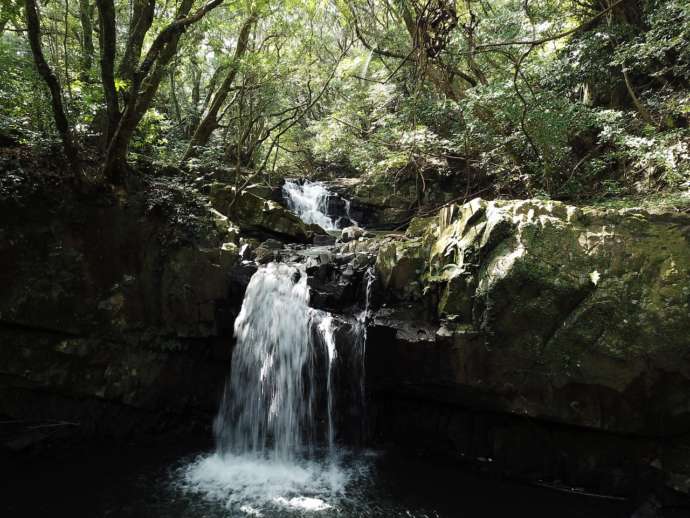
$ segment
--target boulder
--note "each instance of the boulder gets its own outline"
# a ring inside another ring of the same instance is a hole
[[[336,240],[335,236],[327,235],[315,235],[312,240],[312,244],[316,246],[330,246],[335,244]]]
[[[254,252],[254,259],[257,263],[262,264],[266,264],[275,260],[277,254],[275,249],[267,248],[262,243]]]
[[[364,230],[357,226],[350,226],[345,228],[341,232],[341,241],[346,243],[352,241],[356,240],[363,236]]]
[[[388,293],[392,300],[413,300],[417,301],[421,299],[424,285],[424,274],[426,270],[428,257],[428,248],[420,237],[412,240],[388,239],[379,246],[376,262],[376,266],[382,286]]]
[[[328,235],[327,231],[325,230],[317,224],[313,223],[309,223],[311,224],[305,224],[307,231],[312,233],[314,235]]]
[[[277,203],[260,197],[250,192],[244,191],[237,195],[234,187],[217,183],[211,187],[210,197],[212,205],[215,209],[235,222],[243,232],[253,233],[265,237],[273,236],[283,240],[297,242],[308,242],[308,230],[303,222],[295,215]]]

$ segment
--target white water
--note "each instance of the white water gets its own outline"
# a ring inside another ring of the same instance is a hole
[[[333,385],[333,375],[334,365],[337,353],[333,323],[333,318],[329,313],[321,318],[318,328],[322,337],[327,350],[327,358],[328,362],[327,371],[327,400],[328,422],[328,431],[327,429],[329,451],[330,455],[334,455],[335,451],[335,431],[334,427],[335,419],[334,413],[335,409],[335,393]]]
[[[290,180],[286,180],[283,186],[283,193],[289,209],[301,218],[306,224],[317,224],[325,230],[338,230],[336,223],[339,218],[333,218],[328,215],[328,200],[334,194],[327,190],[323,183],[306,181],[300,183]],[[345,216],[349,220],[351,225],[360,226],[351,216],[351,204],[350,200],[343,198],[339,198],[344,202],[345,208]]]
[[[302,266],[271,263],[256,272],[249,282],[241,310],[235,322],[236,345],[233,353],[230,379],[214,425],[217,447],[213,454],[200,457],[186,467],[182,475],[182,484],[186,489],[201,493],[247,516],[261,516],[264,511],[280,508],[315,512],[333,508],[352,478],[361,474],[364,464],[348,461],[348,467],[343,466],[341,452],[336,448],[334,368],[338,357],[334,335],[335,327],[331,314],[309,308],[309,293],[306,274]],[[321,363],[325,369],[321,376],[317,371]]]
[[[272,263],[254,273],[247,288],[242,308],[235,322],[236,345],[232,355],[231,374],[214,428],[218,450],[223,453],[230,452],[250,453],[286,460],[294,456],[302,442],[311,411],[313,371],[310,367],[310,345],[304,334],[309,324],[309,293],[304,272],[284,264]],[[300,372],[306,367],[305,377]]]
[[[320,226],[325,230],[337,230],[334,220],[327,215],[328,203],[328,199],[331,194],[321,182],[305,182],[301,184],[287,179],[283,187],[283,191],[290,210],[294,211],[306,224],[316,224]]]

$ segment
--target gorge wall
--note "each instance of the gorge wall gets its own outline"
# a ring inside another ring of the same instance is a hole
[[[506,469],[523,473],[551,473],[551,478],[614,493],[634,486],[651,471],[663,471],[676,489],[688,490],[690,462],[690,217],[685,214],[650,214],[640,210],[597,210],[535,200],[488,202],[477,198],[464,205],[445,207],[437,217],[413,221],[405,236],[385,238],[378,249],[379,305],[370,332],[368,372],[371,387],[379,394],[382,432],[415,447],[501,462]]]
[[[0,343],[0,414],[28,422],[48,419],[72,424],[72,434],[120,436],[155,431],[193,422],[196,415],[206,421],[206,412],[213,412],[229,360],[228,342],[232,340],[232,324],[240,306],[247,279],[237,265],[237,231],[224,216],[214,213],[168,179],[142,177],[126,197],[112,192],[80,192],[45,173],[45,179],[8,174],[0,202]]]

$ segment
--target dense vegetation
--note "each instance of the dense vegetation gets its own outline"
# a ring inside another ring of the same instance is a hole
[[[275,0],[197,0],[0,0],[0,135],[4,141],[63,152],[71,165],[64,172],[117,183],[133,159],[148,159],[190,168],[207,165],[234,167],[252,180],[273,182],[277,175],[301,175],[327,171],[384,179],[415,178],[423,195],[427,174],[459,176],[466,185],[463,195],[506,196],[540,196],[576,201],[626,194],[679,191],[690,188],[690,6],[685,0],[455,0]]]

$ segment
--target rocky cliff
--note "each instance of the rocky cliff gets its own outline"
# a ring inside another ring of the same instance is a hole
[[[601,210],[541,201],[487,201],[476,199],[464,205],[445,207],[437,217],[413,221],[404,237],[384,239],[378,250],[377,267],[383,304],[372,323],[369,350],[369,382],[382,396],[390,432],[409,437],[460,454],[473,452],[485,457],[517,456],[524,467],[533,463],[523,457],[549,450],[577,467],[574,471],[593,473],[605,464],[610,475],[616,468],[629,475],[640,463],[666,470],[676,487],[690,488],[690,319],[690,217],[686,214],[652,214],[639,210]],[[578,429],[595,444],[585,455],[559,432]],[[470,429],[475,418],[482,421],[485,448],[478,447]],[[608,479],[609,490],[617,483]]]
[[[222,215],[212,210],[170,178],[141,176],[127,193],[91,190],[87,193],[62,182],[58,171],[24,174],[22,168],[16,167],[4,174],[0,204],[0,351],[0,414],[25,421],[50,419],[69,424],[80,434],[119,435],[192,423],[196,415],[212,412],[228,366],[234,316],[238,312],[246,283],[237,264],[237,229]]]
[[[365,364],[369,416],[351,407],[341,415],[358,428],[351,435],[359,438],[369,427],[369,439],[485,464],[521,476],[620,494],[658,485],[688,493],[690,487],[690,214],[585,208],[538,200],[490,201],[475,199],[463,205],[448,205],[433,217],[413,219],[405,233],[373,233],[347,228],[336,245],[304,250],[304,241],[332,242],[319,228],[306,226],[278,204],[251,191],[236,197],[233,188],[213,180],[197,189],[174,175],[137,175],[126,191],[87,191],[64,183],[55,170],[29,176],[14,166],[0,184],[0,414],[22,422],[50,420],[87,435],[124,435],[210,422],[229,367],[234,320],[240,308],[246,284],[259,263],[275,260],[305,261],[312,306],[337,313],[337,340],[344,359],[351,340],[368,324]],[[278,240],[303,243],[286,249]]]

